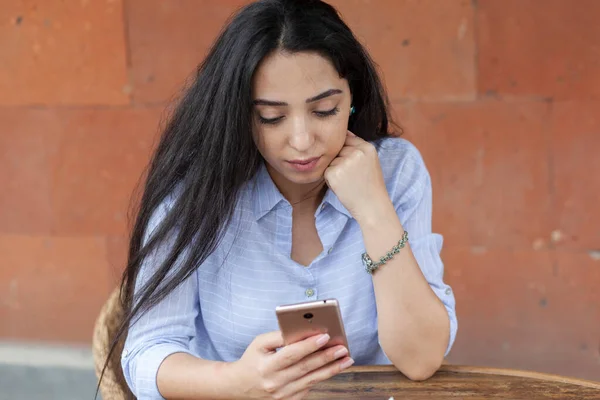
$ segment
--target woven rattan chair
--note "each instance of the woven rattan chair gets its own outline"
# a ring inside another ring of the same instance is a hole
[[[115,288],[102,308],[96,321],[93,334],[92,349],[95,367],[96,376],[99,379],[110,348],[111,341],[122,320],[123,314],[121,303],[119,300],[119,288]],[[103,400],[136,400],[126,383],[123,374],[120,361],[121,354],[123,349],[124,341],[120,340],[111,356],[100,386],[100,394]]]

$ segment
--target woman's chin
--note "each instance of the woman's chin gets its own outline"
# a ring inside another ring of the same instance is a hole
[[[295,184],[303,185],[310,184],[319,183],[317,182],[323,181],[324,174],[319,171],[315,171],[311,173],[293,174],[288,174],[286,177],[287,180]]]

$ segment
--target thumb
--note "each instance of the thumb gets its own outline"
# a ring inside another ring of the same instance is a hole
[[[273,331],[257,336],[255,340],[259,350],[266,352],[271,352],[276,350],[276,349],[284,346],[284,342],[283,337],[281,331]]]

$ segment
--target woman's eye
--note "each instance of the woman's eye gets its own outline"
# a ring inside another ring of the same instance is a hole
[[[320,117],[326,117],[330,116],[335,115],[339,112],[339,108],[336,107],[332,109],[327,111],[314,111],[315,114]]]
[[[339,112],[339,108],[335,106],[335,108],[325,111],[314,111],[314,114],[321,118],[323,118],[335,115]],[[272,118],[265,118],[261,116],[259,116],[259,122],[262,124],[269,124],[273,125],[278,123],[285,117],[283,116]]]
[[[283,120],[283,116],[278,117],[274,118],[265,118],[261,116],[259,116],[259,120],[261,124],[274,124],[278,123],[282,118]]]

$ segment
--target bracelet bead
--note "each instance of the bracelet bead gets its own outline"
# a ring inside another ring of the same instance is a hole
[[[366,252],[362,254],[362,260],[366,270],[369,274],[373,274],[380,266],[386,264],[386,262],[392,259],[394,255],[398,254],[402,248],[404,248],[408,240],[408,232],[404,230],[404,234],[397,244],[393,247],[391,251],[387,252],[384,256],[379,259],[379,262],[374,262],[371,258]]]

